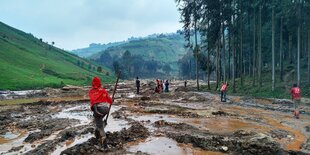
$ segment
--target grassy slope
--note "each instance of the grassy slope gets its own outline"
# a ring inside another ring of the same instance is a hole
[[[62,80],[65,84],[70,84],[81,85],[88,84],[93,76],[98,76],[102,77],[104,81],[112,81],[114,77],[108,77],[103,74],[100,74],[94,71],[87,69],[89,62],[76,56],[62,50],[53,47],[49,50],[49,45],[41,42],[30,34],[28,34],[8,26],[0,22],[0,73],[0,89],[9,89],[13,90],[20,89],[32,89],[50,86],[56,87],[59,86]],[[85,67],[82,68],[76,65],[78,60],[84,61]],[[44,72],[42,70],[43,66],[48,71]]]

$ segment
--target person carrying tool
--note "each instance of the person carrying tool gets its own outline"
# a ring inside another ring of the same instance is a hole
[[[228,85],[228,84],[226,81],[224,84],[223,82],[221,89],[220,88],[221,94],[221,102],[226,102],[226,93]]]
[[[96,126],[95,133],[96,138],[102,142],[102,144],[106,137],[104,130],[104,128],[106,124],[107,123],[103,121],[103,119],[109,112],[109,104],[110,106],[113,102],[113,99],[109,96],[108,92],[102,87],[101,83],[100,78],[96,77],[94,77],[92,81],[92,87],[89,91],[90,103],[90,107],[93,112],[94,120]]]
[[[139,77],[136,77],[136,82],[137,94],[139,94],[140,86],[140,82]]]
[[[293,113],[295,118],[298,119],[299,119],[299,115],[300,113],[298,109],[298,105],[299,107],[301,97],[300,92],[301,92],[299,86],[298,88],[297,84],[293,84],[293,87],[292,87],[290,92],[292,97],[292,101],[294,102],[294,111]]]

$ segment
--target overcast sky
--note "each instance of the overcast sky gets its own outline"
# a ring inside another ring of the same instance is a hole
[[[176,7],[174,0],[0,0],[0,21],[26,32],[31,33],[37,37],[49,42],[54,41],[56,46],[69,50],[83,47],[87,47],[91,43],[105,43],[117,41],[122,41],[132,36],[138,37],[141,36],[146,36],[150,34],[157,33],[175,32],[177,30],[182,28],[182,25],[179,23],[180,15]]]

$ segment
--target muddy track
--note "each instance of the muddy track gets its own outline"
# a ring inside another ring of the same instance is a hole
[[[229,97],[230,101],[225,103],[220,103],[218,95],[204,92],[192,92],[190,87],[185,89],[176,83],[172,85],[172,93],[154,94],[151,85],[143,84],[145,88],[141,90],[141,95],[134,95],[134,83],[121,83],[116,98],[107,127],[107,142],[104,146],[93,137],[94,128],[92,121],[92,115],[87,100],[83,99],[68,101],[54,100],[44,100],[34,103],[10,106],[0,106],[0,154],[12,153],[19,154],[194,154],[198,152],[202,154],[310,154],[310,117],[303,114],[300,120],[293,119],[290,113],[291,103],[283,101],[273,102],[268,99],[255,99],[244,97]],[[53,96],[57,96],[57,92],[64,92],[54,90]],[[304,110],[308,113],[309,107],[305,106]],[[84,94],[75,90],[74,94]],[[66,90],[65,94],[70,94],[70,91]],[[66,96],[62,94],[58,96]]]

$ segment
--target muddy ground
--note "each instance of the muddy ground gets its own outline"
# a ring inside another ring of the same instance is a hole
[[[300,119],[294,119],[292,115],[293,105],[289,100],[257,99],[248,97],[230,96],[228,102],[220,102],[219,95],[206,92],[195,92],[194,84],[189,82],[189,88],[184,88],[182,81],[172,81],[171,92],[159,94],[153,93],[154,83],[147,81],[142,81],[142,92],[139,96],[135,94],[134,83],[128,81],[119,84],[115,102],[106,128],[107,134],[107,145],[99,144],[93,135],[94,129],[92,121],[92,116],[87,98],[87,88],[69,87],[62,89],[46,89],[30,95],[19,95],[18,98],[25,98],[35,97],[40,98],[40,102],[12,105],[1,104],[0,109],[0,154],[73,154],[183,154],[208,154],[212,155],[233,154],[310,154],[310,142],[309,138],[310,132],[310,108],[306,102],[302,107],[302,114]],[[113,85],[105,85],[110,93],[113,89]],[[11,94],[10,99],[17,98]]]

